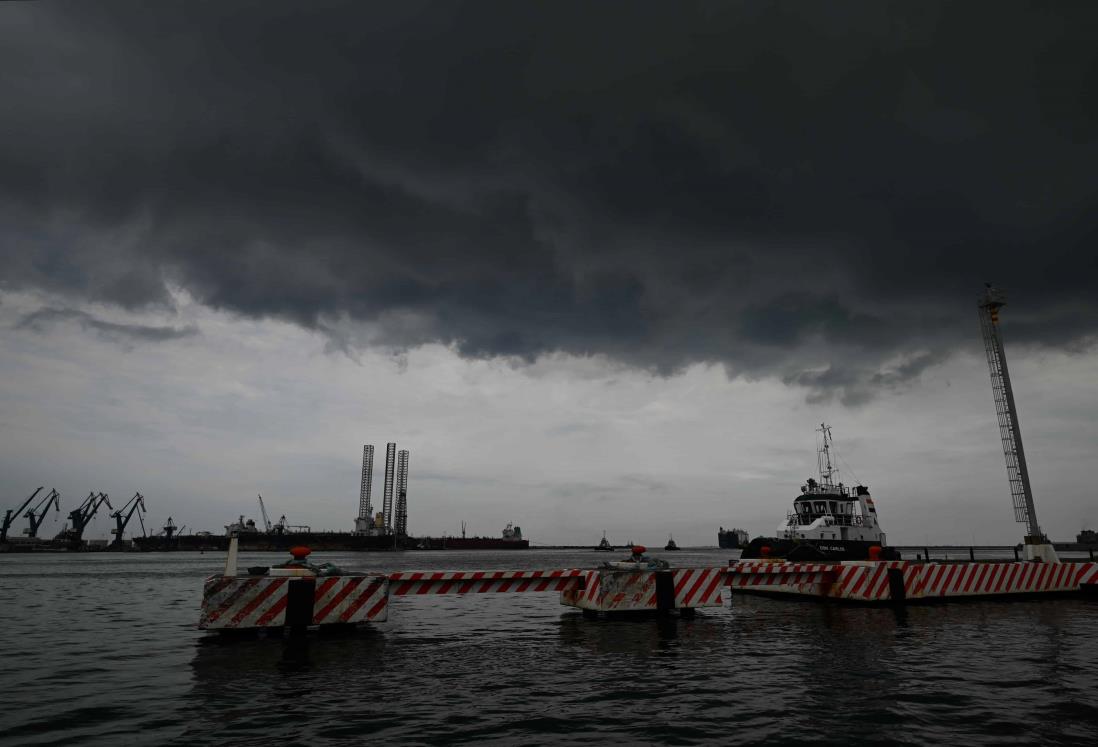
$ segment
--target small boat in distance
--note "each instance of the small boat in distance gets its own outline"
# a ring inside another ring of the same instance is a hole
[[[831,462],[832,442],[830,428],[824,423],[818,430],[822,435],[822,442],[818,447],[819,481],[809,478],[801,488],[801,494],[794,499],[793,509],[779,527],[777,537],[758,537],[751,541],[741,554],[742,559],[769,557],[800,561],[829,560],[865,560],[869,558],[869,547],[881,547],[880,559],[897,560],[901,557],[896,550],[886,546],[886,537],[879,523],[874,502],[866,486],[845,487],[842,481],[835,483],[840,471]]]
[[[677,545],[673,539],[673,538],[669,533],[669,540],[665,547],[665,551],[677,551],[680,549]]]
[[[598,546],[594,547],[594,551],[599,552],[613,552],[615,549],[609,542],[606,536],[605,529],[603,535],[603,536]]]

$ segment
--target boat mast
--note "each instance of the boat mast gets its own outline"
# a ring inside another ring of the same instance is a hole
[[[816,431],[822,434],[822,445],[818,447],[818,467],[821,485],[829,487],[833,486],[833,476],[838,476],[838,469],[833,466],[830,459],[831,439],[830,427],[822,422],[820,427]]]

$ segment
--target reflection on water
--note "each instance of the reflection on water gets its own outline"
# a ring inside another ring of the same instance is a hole
[[[221,640],[194,630],[202,576],[217,569],[220,558],[165,556],[6,558],[0,559],[0,593],[3,597],[6,708],[0,727],[3,744],[325,744],[346,741],[392,743],[586,743],[601,739],[627,743],[799,742],[998,743],[1006,741],[1093,743],[1098,740],[1098,711],[1093,664],[1098,657],[1098,602],[1083,600],[1044,602],[977,602],[905,609],[854,607],[737,597],[731,608],[703,610],[695,618],[591,619],[558,604],[557,595],[507,594],[395,599],[389,623],[353,635]],[[530,552],[517,555],[460,553],[338,557],[337,562],[362,569],[433,567],[464,568],[577,567],[595,562],[584,554]],[[679,563],[721,564],[722,554],[683,553]]]

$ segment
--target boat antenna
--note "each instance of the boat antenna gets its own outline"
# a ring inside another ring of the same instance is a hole
[[[818,467],[822,486],[833,486],[833,477],[838,477],[838,469],[833,466],[831,460],[831,434],[830,427],[822,422],[820,428],[816,431],[822,434],[822,443],[818,447]]]

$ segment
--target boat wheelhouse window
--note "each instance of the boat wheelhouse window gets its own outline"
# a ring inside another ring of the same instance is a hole
[[[824,513],[826,509],[825,502],[819,501],[814,503],[814,511],[819,514]]]
[[[837,514],[838,512],[837,504],[835,501],[831,501],[830,504],[831,513],[833,514]]]

